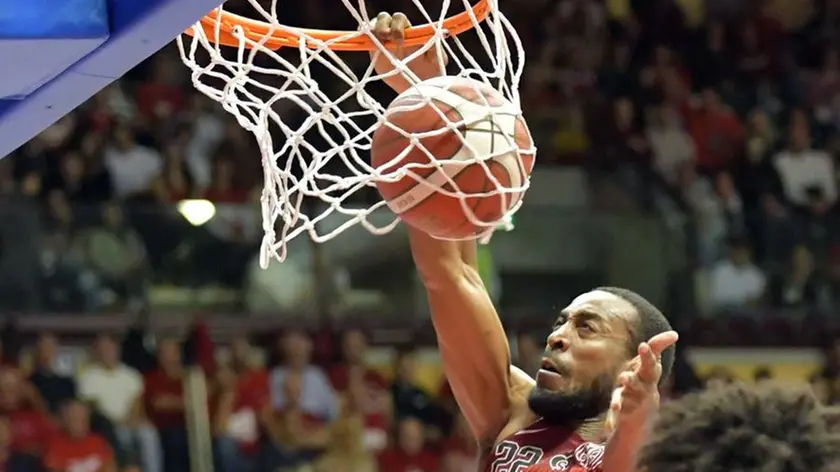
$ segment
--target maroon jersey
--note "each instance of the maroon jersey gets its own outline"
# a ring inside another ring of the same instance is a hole
[[[605,445],[584,441],[576,432],[560,426],[552,425],[540,420],[510,436],[496,445],[488,460],[484,472],[552,472],[556,471],[577,472],[601,472]]]

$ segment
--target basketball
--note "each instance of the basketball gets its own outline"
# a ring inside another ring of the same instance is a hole
[[[501,219],[519,204],[534,164],[533,142],[526,124],[518,109],[499,92],[488,85],[475,80],[455,77],[439,77],[422,82],[400,95],[389,105],[382,124],[373,135],[371,151],[373,165],[382,174],[397,175],[392,179],[377,179],[376,184],[379,192],[390,208],[412,227],[442,239],[471,239],[498,225]]]

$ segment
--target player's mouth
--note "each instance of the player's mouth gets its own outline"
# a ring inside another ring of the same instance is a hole
[[[543,359],[536,376],[536,381],[540,386],[552,389],[558,388],[563,381],[565,376],[560,372],[562,372],[550,359]]]

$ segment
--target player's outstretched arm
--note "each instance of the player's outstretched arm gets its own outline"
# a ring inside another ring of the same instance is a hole
[[[417,230],[409,229],[412,255],[427,292],[434,327],[446,375],[458,404],[477,439],[484,447],[492,445],[519,405],[517,400],[526,398],[517,394],[530,389],[533,380],[518,372],[512,372],[510,350],[505,332],[475,265],[475,242],[463,242],[441,241]]]
[[[409,228],[412,255],[427,292],[434,326],[446,374],[456,400],[476,437],[482,445],[492,446],[510,418],[512,411],[526,398],[522,393],[530,390],[534,380],[511,366],[510,351],[505,332],[478,272],[476,243],[437,240],[422,232]],[[405,15],[381,13],[377,17],[373,29],[377,36],[388,43],[392,54],[401,59],[413,54],[418,49],[400,46],[404,30],[410,25]],[[444,75],[446,58],[441,51],[432,48],[407,65],[420,81]],[[394,67],[390,60],[382,54],[372,53],[376,72],[383,75],[393,71]],[[391,75],[384,81],[400,94],[411,86],[405,75]]]

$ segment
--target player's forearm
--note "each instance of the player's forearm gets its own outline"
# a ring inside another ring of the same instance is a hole
[[[631,425],[626,425],[622,426],[620,422],[610,437],[605,450],[602,470],[606,472],[635,472],[638,455],[647,438],[650,428],[646,425],[642,428]]]
[[[510,350],[503,327],[477,272],[459,260],[460,273],[449,272],[438,277],[425,281],[432,321],[446,374],[455,398],[473,433],[480,443],[486,445],[492,444],[509,417],[511,409],[511,367]]]
[[[491,445],[509,418],[511,407],[511,369],[510,350],[504,330],[483,289],[462,279],[449,289],[429,288],[428,294],[431,316],[446,376],[449,382],[455,399],[466,419],[475,438],[483,445]]]
[[[478,257],[477,242],[473,240],[474,241],[463,241],[458,243],[461,259],[463,263],[478,272],[479,268],[478,263]]]

